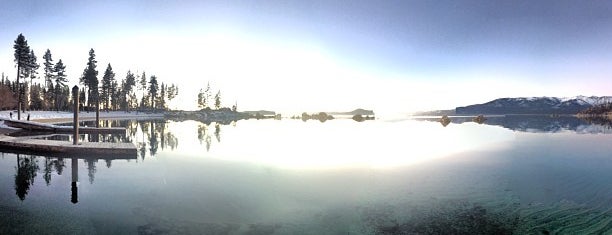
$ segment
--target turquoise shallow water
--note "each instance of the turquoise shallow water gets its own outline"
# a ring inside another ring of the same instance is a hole
[[[538,121],[513,121],[509,123],[520,123],[522,130],[497,120],[490,125],[467,122],[453,123],[445,127],[436,122],[413,120],[355,122],[351,120],[333,120],[328,122],[288,120],[248,120],[226,125],[206,124],[194,121],[176,122],[167,121],[113,122],[109,124],[128,126],[128,135],[123,137],[101,136],[98,141],[132,141],[140,148],[138,159],[119,159],[110,161],[83,156],[75,159],[6,153],[0,154],[0,234],[334,234],[565,234],[610,233],[612,226],[612,138],[607,127],[593,124]],[[76,193],[72,189],[73,174],[77,182]],[[92,140],[91,136],[83,136],[83,141]],[[68,141],[68,137],[52,137]]]

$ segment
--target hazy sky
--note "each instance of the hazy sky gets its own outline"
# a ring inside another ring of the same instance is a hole
[[[348,110],[360,107],[386,112],[438,109],[483,102],[499,97],[540,96],[612,95],[612,1],[515,0],[509,1],[475,0],[425,1],[188,1],[2,1],[0,12],[0,71],[14,79],[13,42],[19,33],[23,33],[41,62],[46,48],[51,50],[55,62],[61,58],[66,64],[70,81],[75,84],[85,68],[89,47],[96,50],[100,79],[107,64],[111,63],[118,78],[124,78],[128,69],[158,76],[161,81],[180,84],[179,108],[194,108],[197,90],[210,81],[213,90],[221,89],[225,105],[230,106],[237,100],[240,109],[269,109],[279,111],[317,111]]]

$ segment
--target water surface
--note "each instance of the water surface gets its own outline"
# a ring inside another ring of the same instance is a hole
[[[496,234],[609,232],[612,225],[612,170],[612,139],[608,127],[584,122],[577,126],[560,124],[556,132],[530,126],[533,120],[518,121],[507,119],[512,123],[527,123],[529,128],[515,129],[502,125],[489,125],[470,122],[452,123],[445,127],[436,122],[413,120],[355,122],[351,120],[314,121],[286,120],[250,120],[221,124],[192,121],[113,121],[106,125],[128,126],[127,136],[81,136],[82,141],[132,141],[140,148],[136,159],[97,159],[84,156],[75,159],[6,153],[0,154],[0,234],[14,233],[185,234],[437,234]],[[78,178],[76,194],[72,187],[73,175]],[[546,118],[538,122],[557,125]],[[69,140],[68,135],[51,138]]]

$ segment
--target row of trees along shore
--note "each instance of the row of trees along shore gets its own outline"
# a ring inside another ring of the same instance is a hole
[[[204,90],[200,89],[197,97],[197,101],[198,107],[202,110],[210,110],[213,108],[217,110],[221,110],[222,109],[221,104],[221,92],[219,89],[216,93],[213,98],[211,87],[209,82],[207,85],[205,89]],[[231,111],[237,111],[237,103],[232,106]]]
[[[18,109],[17,115],[20,120],[21,112],[28,110],[45,110],[70,111],[72,106],[66,71],[66,67],[61,59],[54,63],[51,52],[48,48],[43,55],[43,74],[39,75],[38,71],[40,67],[34,52],[29,46],[25,37],[20,33],[14,42],[14,60],[17,70],[16,80],[12,81],[3,72],[0,81],[0,109]],[[167,103],[178,96],[178,86],[160,83],[155,75],[148,77],[144,71],[140,74],[134,74],[130,70],[122,80],[117,80],[110,62],[107,66],[102,77],[101,86],[98,77],[97,64],[95,52],[93,48],[89,52],[87,63],[79,82],[82,86],[80,90],[79,101],[81,105],[81,110],[95,110],[97,102],[101,110],[121,110],[128,111],[132,110],[153,111],[168,110]],[[35,81],[42,78],[41,82]]]

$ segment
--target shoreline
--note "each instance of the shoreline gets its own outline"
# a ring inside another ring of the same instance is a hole
[[[26,120],[29,113],[30,115],[30,120],[42,123],[53,124],[73,122],[73,112],[41,111],[32,111],[22,114],[22,120]],[[130,112],[120,111],[112,111],[108,112],[104,111],[100,113],[100,119],[109,120],[139,119],[149,119],[164,118],[165,113],[152,113],[140,112],[136,113],[135,111]],[[0,111],[0,136],[21,130],[19,129],[6,126],[2,120],[5,119],[10,120],[11,118],[10,112],[14,113],[11,119],[16,120],[16,115],[14,110],[10,110],[6,111]],[[88,121],[95,120],[95,112],[79,112],[79,121]]]
[[[251,116],[247,114],[230,110],[226,108],[219,110],[182,111],[165,111],[156,113],[135,111],[128,112],[124,111],[102,111],[98,114],[101,120],[126,120],[130,119],[137,120],[162,119],[164,118],[172,120],[197,120],[205,122],[227,122],[250,118]],[[30,121],[49,124],[72,123],[74,113],[65,111],[31,111],[22,113],[22,120],[28,120],[28,115]],[[2,120],[16,120],[16,110],[5,110],[0,112],[0,134],[5,134],[21,130],[18,128],[7,127]],[[96,119],[96,112],[91,112],[79,111],[79,121],[91,121]]]

